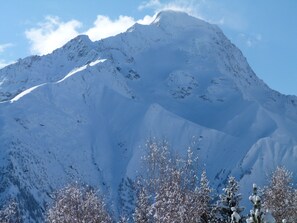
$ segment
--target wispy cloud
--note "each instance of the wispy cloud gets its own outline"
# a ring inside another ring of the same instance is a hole
[[[162,5],[160,1],[158,0],[151,0],[143,2],[142,2],[138,8],[140,10],[142,10],[148,8],[153,8],[158,9],[162,7]]]
[[[132,17],[126,16],[119,16],[118,19],[112,20],[109,17],[101,15],[98,15],[97,18],[94,23],[94,26],[89,29],[85,32],[90,38],[93,41],[116,35],[125,31],[137,22],[137,23],[144,24],[148,24],[152,22],[153,18],[153,16],[146,16],[142,19],[138,20],[136,20]]]
[[[80,34],[87,34],[93,41],[115,35],[125,31],[135,23],[148,24],[152,22],[155,16],[145,15],[143,19],[137,20],[132,17],[122,15],[113,20],[107,16],[102,15],[98,15],[93,24],[93,26],[84,30],[80,31],[82,27],[82,23],[76,20],[64,21],[57,17],[53,16],[47,16],[44,21],[39,23],[36,27],[26,30],[25,34],[30,43],[30,53],[42,55],[50,53],[54,50],[63,45],[71,39]],[[180,0],[176,0],[165,4],[158,0],[151,0],[144,2],[139,6],[139,10],[147,8],[152,8],[156,13],[162,10],[169,10],[184,11],[192,15],[198,16],[197,9],[197,1],[193,0],[186,1]]]
[[[197,17],[201,18],[202,15],[199,12],[201,2],[204,2],[204,0],[190,0],[186,1],[182,0],[175,0],[167,2],[162,1],[158,0],[149,0],[141,3],[141,5],[137,8],[140,10],[148,9],[152,9],[157,13],[164,10],[170,10],[187,12],[187,13]]]
[[[142,18],[144,19],[137,20],[133,17],[121,15],[116,19],[111,19],[110,17],[102,15],[98,15],[92,27],[87,27],[83,29],[83,23],[75,19],[68,21],[62,21],[59,17],[50,16],[46,17],[44,21],[38,24],[25,32],[26,36],[30,43],[30,47],[31,53],[42,55],[52,52],[55,49],[63,45],[71,39],[80,34],[86,34],[94,41],[121,33],[125,31],[135,23],[148,24],[152,22],[157,13],[163,10],[171,10],[187,12],[188,14],[207,21],[213,23],[230,28],[239,32],[245,27],[245,20],[238,14],[229,12],[217,2],[206,0],[169,0],[165,1],[161,0],[148,0],[141,3],[141,5],[137,8],[140,10],[149,9],[154,11],[154,16],[147,15]],[[246,42],[251,45],[254,43],[250,40]]]
[[[13,44],[11,43],[8,43],[4,44],[0,44],[0,53],[2,53],[8,48],[13,46]]]
[[[171,10],[182,11],[187,13],[193,16],[204,20],[210,23],[217,24],[222,28],[231,31],[234,35],[236,43],[249,48],[257,47],[262,41],[262,35],[258,33],[248,33],[249,27],[248,21],[243,11],[237,10],[233,10],[238,8],[231,5],[224,5],[224,3],[220,1],[202,0],[147,0],[143,2],[137,9],[141,11],[147,9],[153,10],[156,14],[157,13],[164,10]]]
[[[31,53],[38,54],[44,54],[51,53],[55,49],[65,44],[65,43],[79,34],[78,29],[82,26],[81,22],[75,20],[71,20],[67,22],[63,22],[57,17],[51,16],[47,16],[44,22],[38,24],[36,28],[32,28],[26,31],[25,34],[31,45]]]
[[[262,40],[262,35],[260,34],[250,34],[240,33],[239,35],[240,41],[244,43],[246,46],[250,48],[255,46],[261,42]]]
[[[71,39],[80,34],[87,34],[93,41],[115,35],[125,31],[135,23],[148,24],[152,22],[155,16],[145,15],[143,19],[137,20],[132,17],[122,15],[113,20],[107,16],[102,15],[98,15],[92,26],[84,30],[79,31],[82,27],[82,23],[78,20],[62,21],[59,17],[51,16],[47,16],[44,21],[39,23],[36,27],[26,30],[25,34],[30,43],[30,53],[42,55],[47,54],[60,47]],[[156,13],[162,10],[169,10],[184,11],[192,15],[198,16],[197,9],[197,1],[193,0],[186,1],[176,0],[165,4],[158,0],[151,0],[142,3],[138,9],[153,8]]]
[[[78,31],[82,28],[82,23],[76,20],[72,20],[65,22],[61,21],[61,19],[57,17],[51,16],[47,16],[44,21],[38,24],[37,27],[29,29],[25,33],[27,39],[29,40],[31,53],[42,55],[50,53],[54,50],[62,46],[70,40],[80,34],[87,34],[91,40],[95,41],[104,38],[118,34],[125,31],[130,27],[137,22],[141,24],[148,24],[152,22],[154,16],[146,16],[142,19],[136,20],[132,17],[119,15],[118,19],[113,20],[106,16],[98,15],[92,26],[84,31]]]
[[[15,61],[8,61],[1,59],[0,60],[0,69],[4,67],[13,63],[15,63]]]
[[[193,16],[204,20],[208,22],[216,24],[227,27],[234,30],[243,30],[247,25],[245,20],[243,16],[238,13],[233,11],[229,11],[229,10],[223,3],[219,1],[201,0],[168,0],[148,0],[143,2],[138,8],[140,10],[149,9],[154,10],[155,13],[165,10],[169,10],[182,11],[187,13]]]
[[[5,44],[0,44],[0,53],[4,53],[7,49],[8,48],[12,47],[15,45],[11,43],[7,43]],[[0,69],[10,64],[15,63],[12,61],[8,61],[4,59],[0,59]]]
[[[134,18],[127,16],[119,16],[119,18],[113,21],[109,17],[101,15],[98,15],[97,18],[94,23],[94,24],[95,25],[85,32],[90,38],[92,40],[97,40],[111,36],[118,34],[125,31],[128,27],[132,26],[135,22]]]

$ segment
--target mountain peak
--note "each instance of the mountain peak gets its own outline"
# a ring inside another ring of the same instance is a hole
[[[91,47],[93,43],[88,36],[89,35],[78,35],[67,43],[65,44],[63,48],[75,48],[84,46],[88,47]]]
[[[208,23],[204,21],[190,15],[184,12],[178,11],[169,10],[165,10],[158,13],[155,20],[154,19],[153,24],[157,24],[163,26],[167,26],[184,27],[188,27],[199,26],[208,24]]]
[[[90,36],[82,34],[80,35],[79,35],[76,37],[72,39],[72,41],[79,42],[91,43],[92,42],[89,37]]]

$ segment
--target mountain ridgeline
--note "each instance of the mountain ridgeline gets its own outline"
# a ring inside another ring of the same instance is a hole
[[[117,205],[119,185],[125,177],[133,178],[140,169],[140,165],[147,138],[166,138],[172,149],[186,155],[187,147],[191,146],[200,163],[201,167],[205,167],[209,179],[214,187],[218,187],[231,175],[235,176],[241,185],[264,184],[267,180],[266,176],[279,165],[283,165],[292,171],[296,168],[297,152],[297,97],[287,96],[270,89],[264,82],[257,77],[238,48],[229,41],[218,27],[181,12],[165,11],[158,14],[154,22],[149,25],[136,24],[123,33],[93,43],[87,36],[78,36],[52,53],[44,56],[34,56],[23,59],[0,70],[0,177],[0,202],[14,196],[26,210],[31,219],[38,222],[45,207],[45,203],[51,200],[50,194],[70,182],[79,181],[100,189]],[[242,189],[244,195],[249,194],[250,186]]]

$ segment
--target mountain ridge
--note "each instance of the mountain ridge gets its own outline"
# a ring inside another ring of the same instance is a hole
[[[51,200],[49,193],[74,180],[80,180],[99,189],[109,196],[110,202],[118,199],[117,189],[123,177],[134,177],[140,164],[146,141],[150,137],[167,138],[172,148],[182,154],[190,143],[206,170],[210,180],[216,188],[231,174],[239,178],[241,186],[250,185],[256,180],[260,185],[265,183],[265,175],[269,173],[278,165],[284,165],[293,170],[297,155],[297,137],[293,134],[297,127],[297,101],[295,96],[285,96],[271,89],[255,75],[242,54],[225,36],[218,27],[202,21],[181,12],[168,11],[160,13],[151,25],[142,25],[136,24],[125,32],[116,36],[93,42],[86,36],[78,36],[49,55],[28,57],[0,70],[0,124],[0,147],[2,151],[0,161],[2,201],[9,196],[17,196],[30,217],[30,221],[39,220],[45,207],[44,203]],[[242,194],[248,194],[249,188],[245,188]]]

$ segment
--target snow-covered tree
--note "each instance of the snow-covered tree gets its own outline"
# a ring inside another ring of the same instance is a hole
[[[149,139],[146,145],[146,153],[143,159],[144,168],[143,169],[144,173],[144,177],[143,178],[146,182],[146,186],[149,193],[154,196],[159,189],[159,188],[162,184],[162,183],[166,181],[167,173],[171,164],[172,159],[171,156],[172,155],[169,150],[169,146],[167,141],[165,140]]]
[[[232,207],[231,210],[232,211],[231,218],[231,223],[239,223],[241,219],[241,217],[238,213],[236,208],[234,207]]]
[[[22,220],[19,208],[17,203],[13,200],[10,200],[0,211],[0,222],[3,223],[18,223],[22,222]]]
[[[181,171],[183,184],[185,189],[188,190],[192,191],[196,188],[198,180],[197,172],[198,170],[198,159],[197,157],[195,158],[191,147],[190,146],[187,150],[187,152],[186,159],[179,158],[180,163],[181,163],[180,167]]]
[[[187,222],[200,223],[209,222],[210,218],[211,189],[205,171],[202,172],[199,186],[189,190],[189,185],[185,185],[184,182],[188,182],[182,178],[183,175],[181,169],[173,169],[168,172],[169,178],[161,186],[155,198],[155,202],[152,204],[153,222],[175,223],[189,223]]]
[[[204,169],[201,175],[200,182],[200,184],[198,190],[198,198],[199,202],[196,208],[198,213],[201,218],[201,222],[208,222],[211,217],[210,215],[211,211],[210,207],[211,201],[211,194],[212,190],[210,186],[209,187],[209,182],[206,175],[206,171]]]
[[[240,207],[240,202],[242,198],[241,194],[239,192],[239,187],[238,183],[234,177],[229,175],[226,186],[223,190],[223,194],[219,195],[219,199],[216,206],[214,207],[215,209],[215,214],[216,222],[230,222],[231,220],[231,216],[233,213],[232,208],[234,207],[236,209],[236,213],[240,215],[240,212],[244,211],[243,210],[243,209],[244,208]]]
[[[171,170],[171,172],[168,172],[169,176],[168,175],[168,180],[164,181],[160,186],[160,190],[157,192],[153,206],[153,212],[154,222],[162,222],[167,223],[180,222],[184,222],[185,211],[186,211],[184,200],[184,192],[181,186],[181,172],[178,170]]]
[[[137,197],[135,211],[133,215],[134,222],[137,223],[147,223],[151,222],[152,217],[151,214],[151,205],[148,192],[147,191],[145,186],[143,185],[142,184],[143,180],[138,180],[136,190],[137,188]]]
[[[138,196],[134,218],[135,222],[141,222],[172,223],[177,222],[181,223],[192,222],[194,223],[207,222],[209,215],[209,210],[210,200],[211,200],[209,183],[206,177],[205,171],[202,173],[201,178],[200,185],[197,185],[197,178],[198,164],[194,158],[192,150],[189,148],[185,159],[177,155],[175,155],[170,151],[167,143],[163,142],[150,141],[147,147],[148,148],[146,156],[144,158],[144,170],[147,171],[144,177],[138,177],[142,180],[140,184],[142,188],[138,189]]]
[[[71,223],[75,222],[80,223],[89,222],[87,223],[107,222],[105,223],[112,222],[111,218],[107,212],[105,208],[104,202],[96,195],[95,191],[89,188],[79,186],[76,184],[72,185],[69,185],[62,189],[56,193],[53,205],[47,212],[47,222],[54,223],[58,223],[62,222],[67,223]]]
[[[250,211],[250,214],[247,220],[245,221],[248,223],[263,223],[264,221],[263,216],[264,218],[264,213],[262,209],[262,202],[261,198],[258,193],[258,188],[256,184],[253,184],[253,193],[249,198],[253,205],[253,210]]]
[[[292,213],[293,211],[292,216],[295,218],[292,218],[296,221],[294,222],[297,222],[297,189],[294,190],[293,206]]]
[[[275,218],[277,222],[281,222],[283,219],[287,219],[288,222],[293,222],[297,220],[296,211],[294,207],[294,190],[292,186],[292,173],[287,170],[286,168],[282,167],[277,167],[273,173],[271,177],[269,185],[264,189],[264,200],[263,204],[265,208],[269,209]]]

